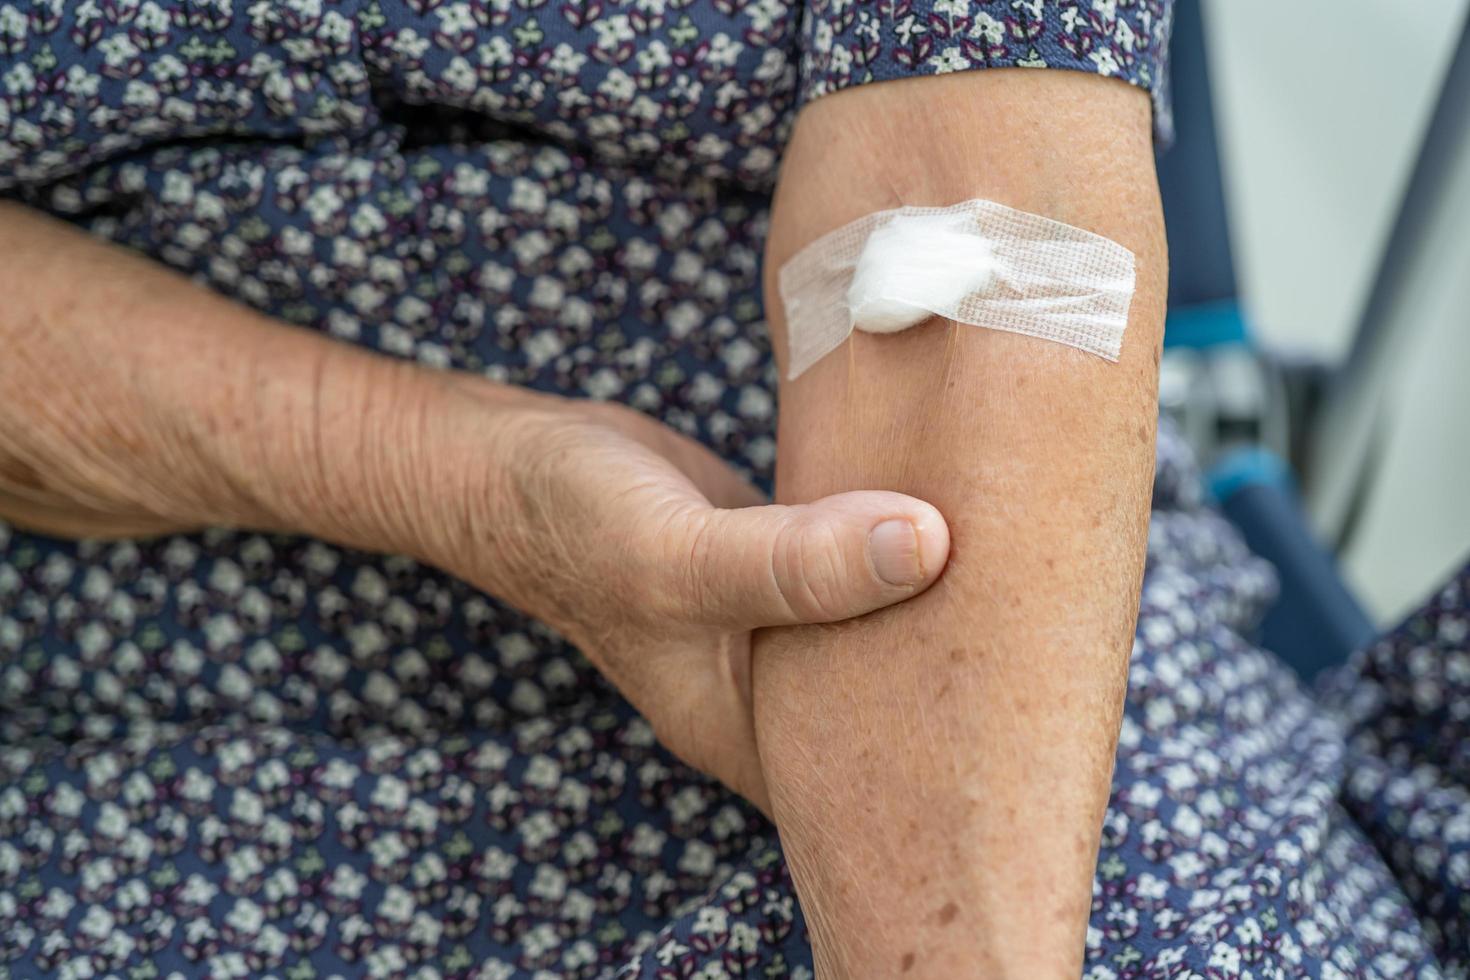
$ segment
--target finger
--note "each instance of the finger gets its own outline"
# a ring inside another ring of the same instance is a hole
[[[931,504],[901,494],[877,490],[837,494],[805,505],[695,511],[669,528],[663,547],[674,549],[670,567],[678,570],[678,581],[672,592],[680,597],[685,615],[704,623],[740,628],[839,621],[914,597],[934,583],[949,556],[949,533],[943,517]]]

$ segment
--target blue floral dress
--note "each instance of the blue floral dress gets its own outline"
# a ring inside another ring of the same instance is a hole
[[[0,192],[72,221],[281,319],[383,352],[568,395],[624,401],[701,440],[763,482],[773,466],[774,376],[758,287],[774,168],[798,105],[849,84],[989,66],[1052,67],[1115,76],[1152,91],[1162,133],[1167,0],[252,0],[0,0]],[[0,977],[594,977],[812,977],[807,933],[773,828],[750,808],[664,753],[643,720],[556,635],[462,584],[406,559],[356,553],[310,540],[225,530],[146,541],[64,543],[0,524]],[[1147,576],[1087,947],[1088,977],[1443,977],[1470,971],[1470,580],[1463,578],[1314,697],[1246,637],[1273,592],[1273,574],[1200,499],[1199,481],[1176,436],[1162,433]]]

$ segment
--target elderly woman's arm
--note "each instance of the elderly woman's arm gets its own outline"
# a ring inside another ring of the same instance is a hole
[[[429,413],[435,379],[410,365],[380,358],[270,320],[204,290],[158,265],[17,205],[0,202],[0,288],[7,300],[0,312],[0,519],[65,538],[149,535],[220,524],[316,533],[344,544],[439,556],[456,535],[451,508],[427,506],[429,495],[467,487],[461,454],[442,452],[471,433],[452,431],[465,421],[462,413]],[[481,449],[507,431],[492,429],[474,436]]]
[[[937,321],[889,336],[861,334],[782,391],[778,500],[799,501],[850,488],[884,488],[918,495],[939,507],[952,529],[953,555],[941,582],[915,601],[852,622],[758,633],[754,681],[758,742],[777,821],[815,943],[819,977],[1076,977],[1079,973],[1101,822],[1105,811],[1144,556],[1166,276],[1163,230],[1153,170],[1148,96],[1128,85],[1081,74],[1007,69],[871,85],[818,99],[800,114],[778,191],[768,256],[768,300],[778,337],[785,328],[771,279],[787,257],[819,235],[873,211],[904,204],[941,206],[981,196],[1107,235],[1137,254],[1138,286],[1119,364],[1054,343]]]
[[[916,594],[936,577],[947,547],[946,528],[931,506],[896,494],[850,494],[810,507],[759,506],[759,496],[709,452],[631,410],[545,396],[397,361],[276,322],[207,291],[154,263],[21,207],[0,204],[0,520],[57,536],[132,536],[225,525],[307,534],[366,550],[408,554],[433,563],[547,621],[579,646],[642,709],[668,746],[764,806],[746,685],[751,627],[852,616]],[[891,520],[910,531],[895,550],[870,531]],[[930,553],[923,570],[914,549],[921,541]]]

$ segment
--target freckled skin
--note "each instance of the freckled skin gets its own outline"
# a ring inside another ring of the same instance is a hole
[[[428,369],[274,320],[203,288],[164,266],[11,201],[0,204],[0,442],[0,521],[59,537],[135,537],[221,525],[300,534],[367,551],[408,555],[449,572],[550,625],[570,641],[641,711],[664,746],[764,809],[769,808],[754,732],[749,679],[753,629],[782,623],[842,621],[913,596],[943,572],[948,530],[933,507],[895,493],[843,494],[809,508],[774,507],[712,451],[626,406],[515,389],[466,372]],[[895,519],[913,529],[912,580],[897,584],[879,574],[871,552],[872,528]]]
[[[934,588],[906,605],[830,629],[763,631],[757,641],[754,678],[758,740],[782,840],[808,920],[821,980],[872,976],[1073,978],[1078,977],[1142,572],[1166,273],[1146,95],[1122,84],[1069,73],[991,71],[868,86],[817,100],[801,112],[782,167],[765,266],[769,272],[811,239],[872,212],[904,204],[942,206],[982,197],[1102,234],[1134,252],[1139,273],[1121,358],[1115,365],[1056,343],[933,320],[892,335],[853,334],[845,355],[828,358],[782,388],[777,498],[801,500],[852,487],[890,487],[925,498],[942,511],[952,531],[951,562]],[[768,283],[767,311],[779,353],[784,342],[782,311]]]

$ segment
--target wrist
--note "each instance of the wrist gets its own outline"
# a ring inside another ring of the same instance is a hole
[[[564,603],[566,575],[562,516],[571,517],[577,502],[566,497],[566,465],[579,458],[574,428],[578,412],[568,400],[523,389],[510,388],[467,374],[442,374],[437,395],[443,399],[434,441],[445,449],[420,467],[449,492],[439,495],[425,527],[433,542],[424,559],[553,626],[570,639],[579,637],[578,603]]]
[[[249,347],[235,350],[235,367],[207,392],[184,392],[182,404],[195,409],[190,427],[192,455],[202,460],[187,496],[198,524],[221,524],[312,536],[350,547],[432,560],[438,539],[433,522],[444,514],[457,489],[446,483],[455,473],[441,463],[446,428],[451,424],[435,371],[328,341],[314,334],[272,326],[244,333]]]

